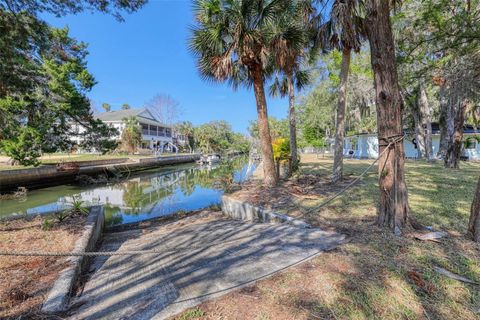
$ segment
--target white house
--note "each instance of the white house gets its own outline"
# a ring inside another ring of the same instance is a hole
[[[177,143],[184,144],[183,136],[177,135],[174,134],[171,126],[165,124],[157,120],[147,108],[140,108],[138,109],[132,109],[113,111],[96,114],[94,114],[94,117],[119,130],[119,135],[115,138],[120,139],[122,132],[125,127],[124,119],[132,117],[135,117],[141,126],[142,140],[140,148],[154,150],[161,152],[177,152],[178,150]],[[79,133],[85,130],[82,126],[77,125],[73,128]]]
[[[378,141],[376,133],[364,133],[349,136],[344,139],[344,156],[355,158],[378,158]],[[469,143],[465,144],[462,156],[469,160],[480,160],[480,143],[474,139],[468,139]],[[418,158],[417,146],[415,140],[415,135],[406,133],[404,141],[405,158]],[[432,144],[434,156],[439,151],[440,135],[438,124],[432,123]],[[479,136],[480,132],[476,132],[471,126],[465,126],[464,133],[464,141],[470,137]]]

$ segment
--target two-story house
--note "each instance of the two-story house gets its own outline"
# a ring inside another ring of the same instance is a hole
[[[131,109],[106,112],[94,115],[96,118],[101,120],[105,123],[118,129],[119,133],[118,139],[120,139],[122,133],[125,127],[124,119],[132,117],[136,118],[141,128],[142,138],[141,146],[140,147],[144,149],[157,150],[161,152],[177,152],[177,146],[173,143],[172,132],[172,127],[165,124],[157,120],[147,108],[140,108],[138,109]]]
[[[180,147],[184,147],[187,143],[186,137],[180,134],[175,132],[171,126],[161,122],[146,108],[140,108],[136,109],[132,109],[113,111],[95,114],[94,115],[95,118],[101,120],[108,125],[117,129],[120,133],[115,138],[120,141],[125,125],[125,119],[135,117],[139,124],[141,129],[142,142],[139,148],[155,151],[162,153],[173,152],[178,152]],[[81,133],[85,131],[85,128],[78,124],[73,125],[73,130],[77,134],[71,138],[75,143],[80,143],[82,138]]]

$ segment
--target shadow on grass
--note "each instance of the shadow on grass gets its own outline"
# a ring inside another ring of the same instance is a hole
[[[346,262],[349,270],[335,273],[331,277],[338,277],[337,298],[327,303],[328,299],[323,298],[300,300],[291,305],[299,312],[307,307],[311,319],[345,318],[392,319],[405,318],[446,319],[450,318],[477,319],[480,306],[480,287],[449,279],[435,272],[433,266],[439,266],[475,281],[480,281],[480,258],[478,246],[464,238],[468,221],[469,209],[480,165],[471,164],[459,170],[446,170],[439,164],[408,161],[406,167],[406,176],[412,216],[423,224],[454,232],[440,243],[422,242],[413,239],[407,232],[406,237],[396,237],[389,232],[375,226],[377,196],[376,169],[364,179],[364,184],[354,188],[325,208],[303,216],[314,225],[333,228],[351,236],[351,242],[337,250],[336,259],[332,264]],[[327,161],[318,164],[314,162],[304,164],[301,169],[302,173],[329,175],[331,166]],[[345,173],[359,174],[368,165],[370,161],[346,160]],[[299,211],[306,212],[315,205],[299,203]]]

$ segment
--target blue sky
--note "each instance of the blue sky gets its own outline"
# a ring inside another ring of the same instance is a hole
[[[104,102],[110,103],[117,110],[124,102],[134,107],[140,107],[158,93],[170,95],[180,102],[183,112],[180,120],[190,120],[196,125],[213,120],[227,120],[237,132],[246,132],[249,120],[256,120],[256,110],[253,90],[240,89],[234,92],[227,84],[214,84],[205,82],[200,79],[195,66],[195,59],[187,48],[189,29],[193,22],[192,16],[191,1],[174,1],[152,0],[136,13],[124,16],[125,22],[118,22],[113,16],[97,13],[84,13],[60,18],[50,17],[45,18],[52,25],[58,27],[68,26],[72,36],[89,44],[88,68],[94,75],[98,83],[88,96],[98,105]],[[288,101],[284,99],[268,99],[269,115],[279,118],[286,118]]]

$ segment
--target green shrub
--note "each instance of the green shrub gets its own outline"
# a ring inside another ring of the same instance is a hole
[[[272,144],[274,160],[277,161],[288,159],[290,156],[290,142],[288,139],[284,138],[277,138]]]
[[[78,196],[74,195],[73,197],[72,195],[72,200],[70,204],[72,205],[72,208],[70,210],[71,214],[86,215],[88,215],[89,212],[88,209],[83,206],[85,202]]]
[[[51,229],[53,225],[53,223],[50,218],[46,217],[48,218],[45,218],[42,224],[42,230],[47,231]]]
[[[54,215],[58,222],[62,222],[66,219],[71,215],[69,210],[63,210],[56,212]]]

